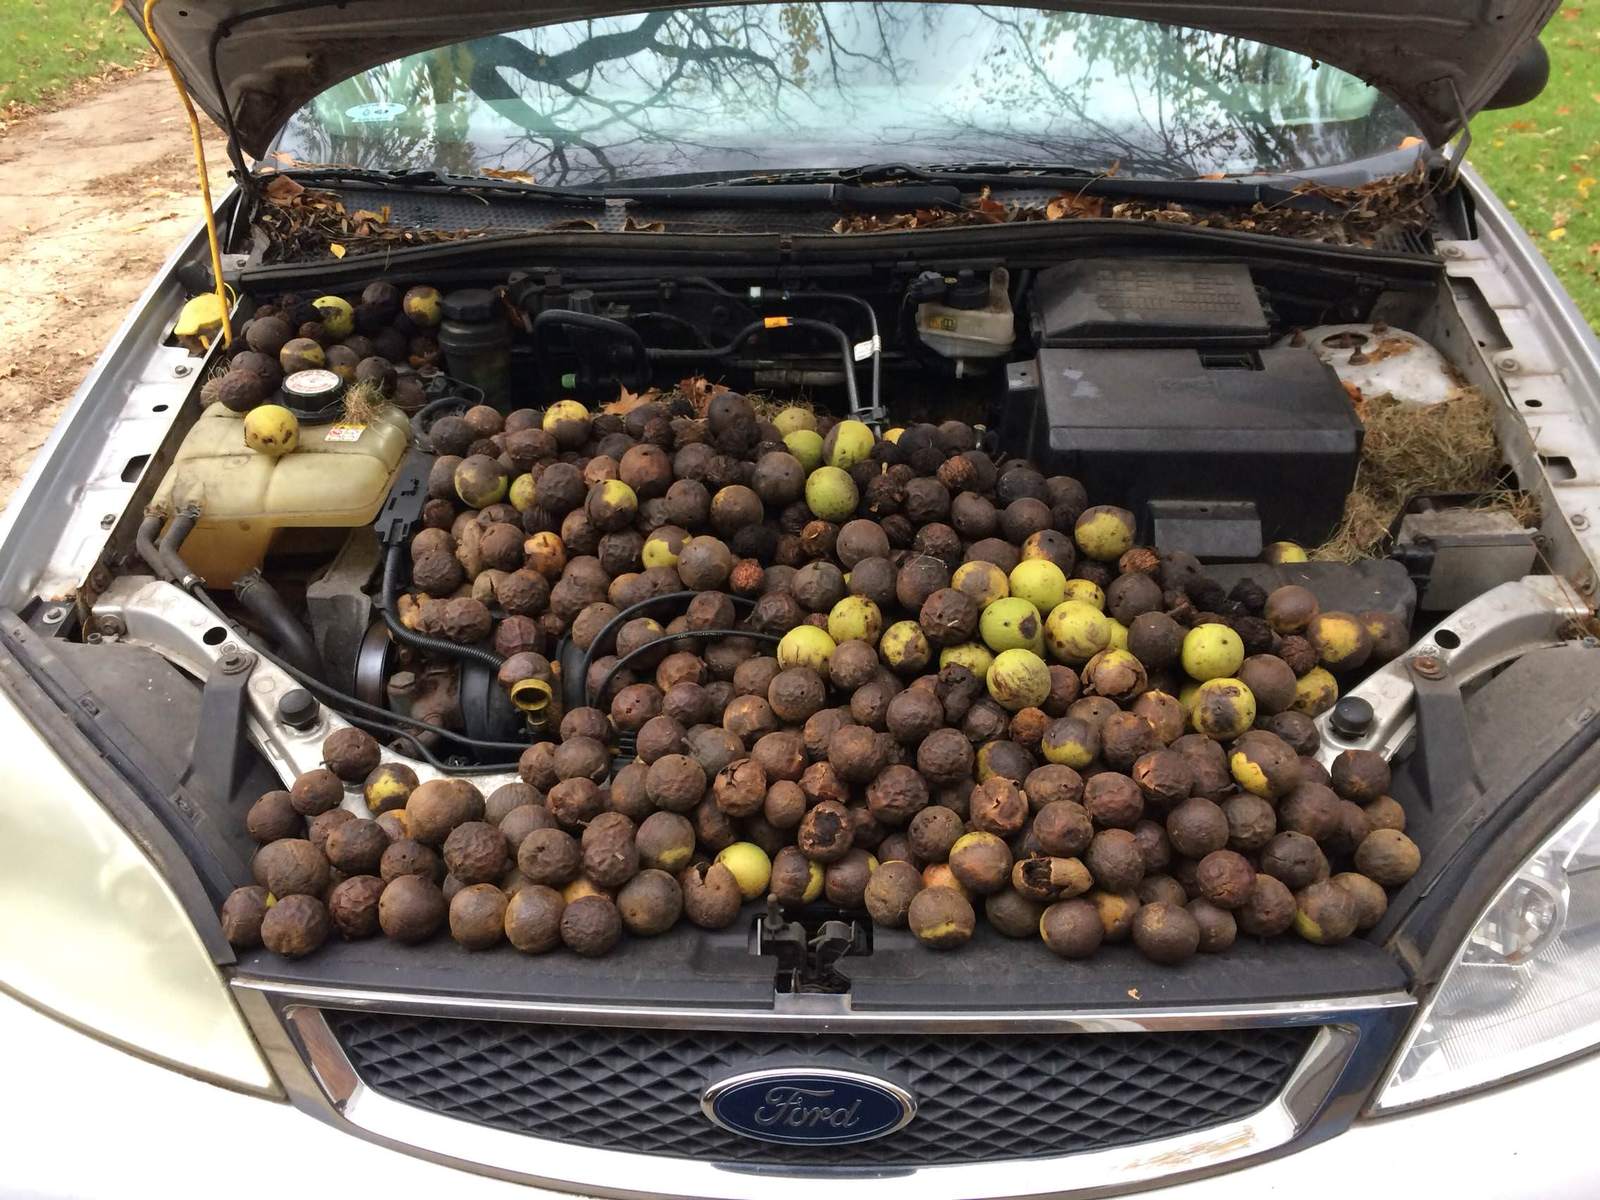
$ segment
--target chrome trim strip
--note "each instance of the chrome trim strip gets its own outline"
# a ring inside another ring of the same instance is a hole
[[[875,1012],[846,1009],[824,1013],[770,1009],[660,1007],[503,1000],[474,997],[450,997],[290,983],[238,974],[231,979],[235,989],[261,992],[284,1006],[306,1006],[472,1019],[639,1028],[790,1031],[817,1034],[939,1032],[994,1033],[1117,1033],[1315,1025],[1334,1023],[1359,1015],[1414,1008],[1415,1000],[1402,991],[1316,1001],[1167,1008],[1028,1010],[980,1012],[924,1011]]]
[[[357,1136],[450,1166],[565,1192],[630,1200],[814,1200],[819,1179],[842,1200],[871,1200],[1074,1199],[1120,1193],[1228,1169],[1334,1136],[1354,1119],[1411,1015],[1415,1003],[1402,993],[1388,993],[1339,1001],[1121,1013],[862,1014],[816,1015],[545,1005],[483,1001],[460,1003],[444,998],[326,988],[281,987],[267,980],[235,980],[241,1008],[262,1031],[270,1056],[290,1055],[279,1074],[297,1108]],[[1025,1160],[852,1171],[745,1166],[651,1156],[549,1141],[432,1113],[383,1095],[362,1083],[317,1005],[570,1024],[599,1023],[668,1028],[763,1028],[811,1032],[882,1030],[900,1031],[1110,1032],[1304,1025],[1320,1025],[1310,1048],[1276,1099],[1255,1114],[1218,1127],[1135,1145]]]

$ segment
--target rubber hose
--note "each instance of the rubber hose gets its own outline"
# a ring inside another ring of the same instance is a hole
[[[326,670],[310,633],[292,613],[276,588],[266,580],[259,570],[250,570],[240,577],[234,585],[234,593],[241,605],[259,621],[282,657],[312,676],[323,679]]]
[[[191,579],[198,582],[199,578],[183,560],[180,553],[183,544],[199,519],[201,510],[198,505],[191,503],[174,516],[166,532],[158,544],[159,557],[167,570],[167,578],[186,587]]]
[[[140,558],[150,569],[157,579],[164,580],[168,578],[166,565],[162,562],[156,540],[165,521],[164,515],[157,510],[146,514],[137,529],[135,539],[135,548]]]
[[[395,614],[395,602],[400,590],[399,576],[403,547],[397,543],[389,548],[385,562],[381,611],[391,635],[396,641],[416,649],[464,660],[476,661],[496,672],[505,660],[495,652],[480,647],[463,645],[419,633],[405,626]]]
[[[591,332],[610,334],[629,344],[642,362],[646,358],[647,349],[641,335],[629,325],[613,319],[569,309],[546,309],[533,316],[530,331],[537,347],[543,331],[553,327],[573,328]]]

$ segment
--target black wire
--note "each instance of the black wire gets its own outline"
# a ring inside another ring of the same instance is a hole
[[[881,403],[881,369],[883,353],[877,313],[872,304],[860,296],[849,293],[826,291],[785,291],[770,296],[757,293],[729,291],[708,277],[694,276],[673,281],[673,288],[704,292],[737,303],[777,303],[815,301],[850,304],[865,312],[873,344],[871,388],[871,413],[877,416]],[[596,285],[591,290],[598,296],[660,296],[660,288],[644,281],[620,281],[610,285]],[[653,311],[639,314],[636,320],[652,317],[669,319],[692,330],[704,347],[706,338],[693,323],[673,314]]]
[[[801,317],[784,317],[782,325],[770,325],[764,320],[750,323],[734,335],[730,341],[722,346],[697,349],[663,348],[647,347],[646,352],[650,360],[661,362],[692,362],[707,358],[730,358],[743,343],[757,334],[775,329],[802,329],[829,335],[838,343],[844,366],[844,380],[852,411],[861,411],[860,399],[855,376],[855,361],[849,337],[840,327],[830,322]]]
[[[457,768],[439,761],[410,733],[386,722],[395,722],[421,732],[434,734],[476,749],[513,750],[519,754],[527,748],[526,744],[497,742],[478,739],[408,715],[394,712],[366,702],[301,671],[251,639],[248,630],[213,601],[198,581],[190,589],[192,594],[219,619],[229,625],[256,652],[292,677],[305,688],[334,706],[372,715],[361,719],[412,741],[424,758],[438,769],[477,774],[495,773],[516,769],[516,762]]]
[[[603,626],[584,651],[581,661],[579,678],[583,682],[585,702],[590,698],[587,683],[595,649],[600,647],[603,655],[609,638],[636,614],[662,606],[674,601],[690,602],[701,593],[693,591],[682,591],[654,596],[638,602],[620,611]],[[737,605],[754,607],[754,601],[746,597],[729,595],[729,599]]]
[[[505,660],[498,653],[474,646],[461,645],[442,639],[419,633],[406,627],[394,612],[396,598],[399,592],[399,574],[403,548],[398,540],[387,549],[379,607],[391,635],[395,641],[413,648],[466,661],[475,661],[497,673]]]
[[[661,311],[649,311],[636,314],[630,320],[635,324],[645,321],[654,321],[686,330],[703,348],[707,348],[709,344],[700,329],[692,322],[675,314]]]
[[[690,630],[664,635],[637,648],[618,660],[604,678],[595,695],[597,699],[603,699],[615,676],[626,668],[630,662],[660,648],[666,643],[676,643],[681,641],[717,638],[746,638],[777,643],[781,641],[780,635],[740,630],[715,629],[711,630]],[[586,689],[585,699],[590,698]]]

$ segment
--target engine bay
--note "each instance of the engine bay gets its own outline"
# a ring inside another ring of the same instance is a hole
[[[377,932],[383,850],[420,845],[418,936],[383,928],[398,949],[429,936],[465,889],[486,888],[484,943],[549,948],[518,922],[551,884],[562,902],[604,898],[599,930],[561,935],[580,957],[615,945],[657,932],[637,893],[706,933],[737,927],[740,900],[768,899],[751,951],[779,962],[778,991],[838,991],[873,978],[853,957],[893,969],[914,893],[956,891],[979,910],[984,970],[1005,959],[989,930],[1013,938],[1086,891],[1106,941],[1128,941],[1140,906],[1199,907],[1218,952],[1245,930],[1268,937],[1327,899],[1329,872],[1363,879],[1359,923],[1334,896],[1328,944],[1378,937],[1402,919],[1433,825],[1378,753],[1339,749],[1386,723],[1359,694],[1445,613],[1538,570],[1543,489],[1517,432],[1477,386],[1457,316],[1425,272],[1357,274],[1241,258],[1110,256],[1049,264],[968,260],[770,276],[727,268],[631,274],[618,263],[493,275],[473,268],[250,293],[226,353],[192,342],[211,364],[152,467],[102,612],[80,628],[85,652],[131,636],[142,615],[199,602],[222,668],[199,678],[206,695],[258,662],[284,672],[264,741],[243,721],[214,753],[239,765],[254,741],[279,785],[197,837],[236,949],[259,947],[263,896],[315,895],[293,937],[268,937],[269,962],[315,949],[331,928],[348,940]],[[1301,859],[1284,861],[1271,832],[1223,834],[1224,867],[1262,882],[1264,914],[1215,916],[1197,871],[1211,835],[1184,840],[1185,805],[1209,820],[1257,795]],[[1092,813],[1092,839],[1041,840],[1035,816],[1055,800]],[[545,827],[583,866],[549,873],[520,847]],[[943,817],[985,844],[960,863],[916,814]],[[1071,905],[1045,946],[1069,957],[1087,910]],[[236,804],[263,775],[207,771]],[[365,815],[372,846],[347,851],[333,829]],[[443,784],[464,789],[441,826],[423,816]],[[1233,762],[1260,738],[1270,784]],[[646,846],[665,823],[686,844],[665,855]],[[471,866],[456,827],[484,840]],[[618,871],[588,861],[615,841]],[[1356,855],[1377,832],[1404,843]],[[182,671],[193,661],[175,642],[163,649]],[[1167,953],[1139,931],[1147,959]]]
[[[209,588],[230,600],[279,653],[360,701],[466,735],[444,751],[528,735],[489,678],[490,658],[397,642],[381,611],[438,635],[443,616],[421,614],[430,601],[470,597],[489,608],[492,638],[478,609],[443,641],[547,659],[554,685],[576,613],[560,583],[568,560],[598,557],[608,602],[624,608],[672,586],[644,557],[644,543],[657,527],[723,535],[734,560],[794,572],[817,556],[805,533],[815,515],[777,486],[773,501],[727,519],[667,500],[670,484],[688,478],[710,490],[751,483],[760,447],[782,447],[785,437],[770,422],[730,440],[707,429],[709,403],[726,390],[756,398],[764,415],[791,406],[883,430],[952,423],[954,441],[904,456],[903,476],[957,450],[981,451],[994,468],[1026,460],[1043,476],[1068,476],[1137,515],[1137,544],[1215,564],[1253,562],[1278,541],[1313,550],[1336,531],[1361,458],[1360,390],[1340,378],[1368,361],[1360,349],[1404,345],[1384,323],[1350,322],[1350,306],[1273,294],[1241,261],[1088,259],[1012,277],[1005,266],[916,272],[898,298],[846,290],[721,283],[702,277],[571,282],[553,273],[446,291],[409,280],[382,280],[346,297],[266,294],[200,397],[207,401],[151,501],[168,541]],[[871,463],[854,468],[864,514],[881,523],[894,555],[910,552],[929,513],[906,509],[903,487],[869,480],[902,456],[881,442]],[[587,485],[621,476],[640,506],[637,527],[609,535],[578,514]],[[278,457],[248,451],[238,428],[254,407],[287,408],[300,428],[295,451]],[[1417,609],[1411,582],[1393,561],[1369,603],[1408,623]],[[1372,571],[1330,561],[1303,567],[1336,597],[1356,596]],[[491,461],[475,506],[465,507],[453,472],[465,458]],[[999,530],[993,512],[946,525],[966,547]],[[1085,559],[1067,568],[1105,588],[1117,573]],[[584,682],[567,677],[553,712],[585,702]],[[1461,391],[1441,359],[1430,399]],[[562,428],[559,403],[582,406],[580,422]],[[932,502],[945,521],[960,484]],[[381,529],[407,544],[391,557]],[[504,575],[534,595],[507,595]]]

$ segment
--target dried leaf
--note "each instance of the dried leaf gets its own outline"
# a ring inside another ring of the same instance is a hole
[[[287,205],[303,194],[306,189],[291,177],[279,174],[274,176],[263,190],[264,197],[274,204]]]
[[[589,218],[573,218],[548,227],[553,231],[591,231],[596,232],[600,229],[597,222]]]
[[[992,197],[989,188],[985,187],[982,191],[973,207],[980,216],[990,219],[997,223],[1009,220],[1008,211],[1004,205]]]
[[[624,221],[622,232],[633,232],[658,233],[666,231],[665,223],[660,221],[642,222],[629,215]]]
[[[710,402],[715,396],[730,391],[725,384],[709,382],[702,376],[690,376],[680,381],[674,390],[675,394],[689,402],[698,416],[704,417],[708,411]]]
[[[659,399],[662,394],[658,388],[648,388],[644,393],[635,394],[622,385],[619,399],[603,406],[603,411],[612,415],[624,416],[636,408]]]
[[[335,192],[307,189],[287,175],[271,175],[262,190],[269,203],[257,212],[254,223],[266,236],[268,250],[263,259],[267,263],[311,261],[326,257],[341,258],[350,253],[364,253],[396,245],[429,245],[484,235],[484,229],[442,230],[393,227],[391,209],[386,205],[378,210],[361,209],[351,216]]]
[[[1051,221],[1076,217],[1098,218],[1104,216],[1104,201],[1098,197],[1064,193],[1047,202],[1045,214],[1046,219]]]
[[[835,233],[860,233],[1025,221],[1099,217],[1261,233],[1340,245],[1373,245],[1382,237],[1423,230],[1432,218],[1431,185],[1421,162],[1413,171],[1352,188],[1304,185],[1289,200],[1271,205],[1229,206],[1194,211],[1175,203],[1130,199],[1109,205],[1099,196],[1065,193],[1042,206],[1006,206],[985,192],[959,210],[918,210],[902,213],[855,213],[841,217],[832,227]]]
[[[529,184],[536,184],[535,176],[526,172],[516,170],[493,168],[481,169],[478,173],[486,177],[507,180]]]

